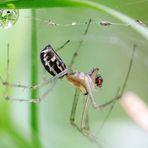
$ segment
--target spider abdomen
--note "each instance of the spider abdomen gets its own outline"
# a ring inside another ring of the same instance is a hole
[[[57,54],[51,46],[52,45],[48,45],[41,51],[40,56],[42,63],[47,71],[52,75],[55,76],[60,73],[66,69],[67,69],[65,64],[62,60]],[[64,75],[60,77],[61,79]]]

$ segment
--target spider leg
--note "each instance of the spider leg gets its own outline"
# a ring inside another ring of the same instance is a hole
[[[131,57],[129,64],[129,65],[126,76],[125,75],[125,79],[122,87],[121,90],[119,88],[118,93],[119,91],[121,92],[117,94],[119,95],[117,95],[111,100],[99,106],[101,107],[105,107],[109,105],[110,104],[115,103],[113,102],[121,98],[123,94],[128,81],[130,73],[131,72],[133,63],[134,57],[136,46],[135,44],[134,44],[132,52]]]
[[[97,137],[90,133],[89,129],[88,114],[89,109],[91,101],[89,96],[87,95],[85,99],[83,111],[81,122],[80,128],[75,122],[76,108],[77,108],[78,100],[80,92],[78,89],[76,89],[73,103],[72,108],[70,119],[71,124],[82,134],[87,137],[90,141],[94,142],[97,146],[97,147],[102,148],[102,147],[98,141]]]
[[[90,86],[89,80],[87,76],[84,78],[86,85],[87,89],[89,98],[90,98],[92,105],[95,109],[99,109],[100,107],[100,105],[98,105],[93,96],[91,87]]]
[[[66,69],[60,73],[55,76],[51,78],[46,81],[43,82],[39,84],[37,84],[30,86],[20,84],[16,84],[8,82],[9,76],[9,60],[10,62],[9,57],[9,43],[7,46],[7,64],[6,71],[7,69],[6,74],[6,80],[2,80],[4,79],[0,76],[0,81],[2,84],[2,85],[6,86],[6,88],[5,95],[4,95],[6,100],[15,101],[27,102],[34,103],[38,103],[42,101],[40,100],[42,100],[48,95],[51,90],[55,85],[58,79],[63,76],[69,71]],[[7,95],[9,90],[9,87],[14,87],[28,89],[38,89],[42,88],[47,85],[50,84],[51,84],[49,89],[41,95],[42,96],[37,98],[31,99],[23,99],[19,98],[21,99],[11,97]]]
[[[136,46],[134,43],[133,48],[130,61],[129,64],[129,65],[126,76],[124,81],[123,86],[121,89],[121,91],[119,96],[122,96],[123,94],[128,81],[130,73],[132,68],[134,57],[135,52],[136,48]]]
[[[85,119],[85,128],[88,132],[90,130],[89,121],[89,117],[88,112]]]
[[[25,86],[25,88],[29,88],[32,89],[30,88],[38,89],[43,87],[48,84],[50,84],[49,86],[51,87],[47,89],[48,90],[44,92],[40,97],[32,99],[21,99],[9,97],[7,94],[5,98],[7,100],[14,101],[27,102],[34,103],[38,103],[42,101],[50,92],[54,87],[55,86],[57,81],[58,81],[58,78],[66,74],[67,72],[67,70],[65,70],[63,71],[51,79],[50,79],[47,81],[37,85],[31,86],[29,87]],[[19,87],[20,85],[15,84],[11,86]],[[22,85],[23,87],[24,89],[24,85]]]
[[[91,19],[90,18],[87,24],[87,26],[80,41],[79,40],[78,48],[77,46],[76,50],[73,55],[69,65],[68,67],[71,68],[73,65],[75,61],[77,56],[78,56],[78,53],[84,41],[85,36],[87,35],[88,31],[89,28],[91,23]]]
[[[84,135],[84,134],[81,129],[75,122],[76,110],[77,106],[80,93],[80,92],[76,87],[75,92],[74,99],[72,107],[72,109],[70,117],[70,122],[78,131]]]
[[[129,77],[131,71],[134,58],[134,56],[136,45],[134,45],[133,48],[131,58],[129,64],[129,65],[126,76],[125,77],[124,84],[123,82],[123,87],[121,89],[120,93],[117,94],[119,95],[114,96],[116,97],[111,100],[101,105],[97,104],[92,94],[92,92],[89,82],[87,78],[85,78],[86,85],[88,92],[89,95],[93,106],[95,109],[100,109],[105,107],[109,105],[110,104],[115,103],[113,102],[119,99],[120,99],[123,94],[128,81]]]
[[[108,112],[107,112],[107,114],[103,120],[100,127],[99,127],[99,130],[98,130],[99,132],[97,133],[97,136],[105,124],[107,120],[109,117],[116,103],[116,99],[115,99],[110,102],[111,105]],[[109,104],[106,104],[106,105],[103,104],[103,105],[100,105],[100,107],[102,107],[102,108],[108,106]],[[116,95],[115,98],[117,98],[119,94],[120,89],[119,88]],[[104,105],[104,106],[103,105]]]
[[[84,130],[84,133],[88,131],[89,131],[89,127],[88,114],[89,109],[91,101],[88,95],[87,95],[85,99],[85,101],[83,111],[81,122],[81,128],[83,132]]]
[[[6,73],[6,77],[5,81],[0,75],[0,83],[6,88],[4,94],[6,100],[17,101],[23,101],[35,103],[38,103],[46,97],[44,96],[47,96],[52,88],[54,87],[56,83],[55,82],[61,77],[65,75],[68,71],[67,69],[66,69],[60,73],[53,77],[45,81],[45,80],[42,82],[38,84],[27,86],[29,85],[25,85],[12,83],[9,82],[9,65],[10,61],[9,54],[9,44],[7,44],[7,58]],[[50,84],[50,88],[45,92],[41,95],[42,96],[37,98],[31,99],[25,99],[13,98],[9,96],[8,97],[9,87],[12,87],[26,89],[35,90],[40,89],[49,84]],[[65,46],[65,45],[69,43],[69,39],[68,41],[66,41],[63,45],[58,48],[58,50],[59,50]]]
[[[27,99],[15,98],[7,96],[5,98],[6,100],[13,101],[25,102],[32,103],[39,103],[45,98],[46,98],[49,93],[49,90],[47,90],[47,91],[43,93],[40,97],[32,99]]]
[[[83,129],[89,130],[88,119],[88,109],[90,102],[88,98],[89,97],[85,98],[85,100],[83,112],[81,123],[81,127],[78,129],[81,131]],[[74,101],[73,102],[71,114],[70,119],[71,124],[77,127],[77,128],[79,127],[75,124],[75,120],[76,110],[77,106],[80,93],[80,92],[77,88],[75,91]]]
[[[88,111],[90,103],[92,103],[93,107],[96,109],[100,109],[105,107],[109,105],[109,104],[113,104],[112,105],[108,114],[107,113],[107,117],[104,119],[103,124],[101,127],[102,127],[109,116],[111,111],[113,108],[116,102],[116,100],[120,99],[123,94],[124,91],[128,81],[129,77],[132,67],[134,56],[134,54],[136,46],[134,45],[132,53],[131,58],[125,79],[123,84],[123,88],[122,86],[121,91],[119,88],[117,94],[114,99],[111,100],[101,105],[98,105],[95,100],[92,94],[92,90],[90,86],[89,82],[87,78],[85,78],[86,85],[88,92],[88,98],[87,96],[86,101],[84,107],[82,118],[80,131],[81,131],[83,135],[87,136],[90,140],[94,141],[97,145],[99,144],[97,140],[97,137],[96,137],[89,132],[89,128],[87,127],[88,125],[87,121],[88,119]],[[120,90],[120,94],[119,92]]]
[[[66,69],[52,78],[51,77],[48,81],[47,79],[46,81],[39,84],[31,85],[31,86],[19,84],[10,83],[9,80],[9,65],[10,61],[9,54],[9,44],[7,44],[7,59],[6,74],[6,78],[4,81],[0,75],[0,82],[3,83],[1,84],[6,86],[7,93],[8,91],[8,87],[15,87],[22,88],[27,89],[25,88],[30,89],[39,89],[50,83],[56,79],[65,75],[68,71],[67,69]],[[69,40],[65,42],[62,46],[57,49],[59,49],[63,48],[68,42],[69,44]]]
[[[68,70],[66,68],[65,70],[53,77],[48,79],[49,80],[44,81],[39,84],[31,85],[31,86],[19,84],[16,84],[8,82],[8,80],[4,81],[0,75],[0,80],[3,85],[10,87],[15,87],[27,89],[39,89],[49,84],[50,83],[54,82],[55,80],[63,76],[67,73]]]
[[[99,106],[102,108],[106,107],[110,105],[111,105],[109,110],[101,125],[99,129],[101,129],[97,131],[99,131],[97,135],[98,135],[100,131],[109,117],[111,112],[113,109],[115,105],[117,100],[119,100],[122,96],[123,94],[128,81],[129,77],[131,71],[134,58],[134,56],[136,45],[135,46],[134,44],[133,49],[129,65],[126,76],[125,75],[125,79],[123,85],[121,89],[119,88],[117,91],[117,93],[115,97],[111,100]]]
[[[67,40],[66,42],[55,50],[56,52],[64,48],[70,41],[71,40]]]
[[[6,73],[6,81],[8,81],[9,77],[9,61],[10,63],[9,56],[9,44],[7,44],[7,60]]]
[[[70,117],[70,123],[74,126],[78,128],[76,124],[75,125],[75,120],[76,110],[77,106],[80,93],[80,92],[76,87],[75,92],[74,99],[72,107],[72,109]]]
[[[89,129],[89,125],[88,114],[91,102],[90,96],[88,94],[85,99],[85,101],[83,111],[82,117],[81,121],[80,132],[85,136],[92,142],[96,144],[98,148],[102,148],[102,147],[99,142],[97,137],[91,133]]]
[[[75,126],[81,133],[82,129],[87,129],[88,130],[89,129],[88,122],[88,112],[87,114],[88,111],[89,101],[87,98],[85,101],[83,112],[81,123],[81,127],[80,128],[76,125],[75,121],[76,111],[77,106],[80,93],[80,91],[76,88],[75,92],[74,99],[72,107],[72,109],[70,117],[70,123],[74,126]]]

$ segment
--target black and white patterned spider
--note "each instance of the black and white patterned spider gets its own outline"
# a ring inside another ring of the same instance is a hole
[[[135,46],[134,46],[131,59],[130,62],[125,79],[124,83],[120,91],[115,98],[110,101],[106,103],[101,105],[97,104],[93,96],[93,91],[94,91],[96,87],[101,87],[103,82],[103,78],[99,74],[99,68],[95,68],[91,70],[92,71],[87,73],[81,72],[76,72],[71,69],[79,50],[83,41],[83,38],[80,42],[76,51],[73,55],[72,59],[67,69],[67,67],[63,61],[57,53],[52,47],[51,45],[47,45],[41,52],[40,55],[41,61],[44,67],[53,77],[53,78],[48,81],[32,86],[28,86],[17,84],[12,84],[7,81],[8,80],[4,81],[0,76],[0,80],[3,85],[8,86],[26,88],[34,89],[38,89],[45,86],[46,85],[48,85],[51,81],[61,79],[64,77],[77,88],[76,89],[70,119],[71,124],[75,126],[79,131],[92,140],[94,140],[94,136],[91,135],[89,131],[88,114],[89,106],[92,105],[94,109],[98,110],[110,104],[119,99],[122,95],[124,91],[130,72],[133,60],[134,53],[135,49]],[[85,98],[83,112],[81,120],[81,123],[80,128],[75,122],[75,117],[78,100],[79,92],[81,92],[84,94]],[[34,99],[27,100],[25,99],[17,99],[6,96],[7,100],[26,101],[34,103],[39,103],[49,92],[49,90],[42,95],[44,96]],[[84,37],[87,34],[89,26],[91,22],[91,20],[88,21],[87,27],[84,33]],[[61,48],[66,44],[70,41],[67,41]]]

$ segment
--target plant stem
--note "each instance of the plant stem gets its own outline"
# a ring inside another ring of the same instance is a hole
[[[34,85],[38,83],[38,54],[36,38],[36,23],[34,19],[32,19],[32,39],[31,56],[31,85]],[[32,141],[33,147],[38,148],[40,147],[40,144],[38,136],[39,135],[38,118],[38,108],[37,104],[32,103],[31,106],[30,119],[31,117],[31,127]],[[31,93],[31,98],[37,98],[38,96],[38,90],[32,90]],[[35,10],[32,10],[32,17],[34,18],[36,17],[36,13]]]

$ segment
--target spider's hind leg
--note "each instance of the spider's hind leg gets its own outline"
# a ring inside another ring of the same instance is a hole
[[[52,88],[53,88],[57,81],[59,77],[61,77],[67,73],[67,70],[65,70],[60,73],[54,77],[51,78],[45,81],[45,80],[42,82],[38,84],[32,85],[29,86],[29,85],[18,84],[12,83],[9,82],[9,65],[10,61],[9,54],[9,43],[7,46],[7,58],[6,62],[7,60],[6,67],[6,77],[4,80],[0,75],[0,82],[4,87],[5,85],[4,97],[6,100],[13,101],[18,101],[23,102],[23,101],[27,102],[36,103],[42,102],[40,101],[43,100],[49,93]],[[44,86],[48,86],[46,85],[50,84],[48,88],[49,89],[45,91],[41,96],[36,98],[30,99],[15,98],[8,95],[9,93],[9,88],[16,88],[25,89],[34,90],[38,90],[44,87]]]
[[[31,99],[23,99],[8,97],[10,96],[6,95],[5,99],[12,101],[19,101],[23,102],[22,101],[24,102],[37,103],[41,102],[46,96],[47,98],[47,96],[53,88],[58,80],[59,78],[60,77],[66,74],[67,73],[67,69],[58,74],[56,76],[49,79],[48,80],[36,85],[30,86],[15,84],[10,85],[13,87],[25,88],[32,89],[36,89],[34,90],[40,89],[46,86],[47,84],[48,88],[40,97],[39,97]]]

